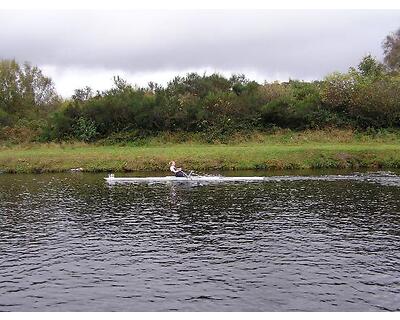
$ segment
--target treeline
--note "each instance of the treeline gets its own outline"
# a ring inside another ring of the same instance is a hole
[[[371,57],[367,55],[356,69],[351,69],[345,74],[335,73],[318,82],[291,81],[283,83],[269,83],[261,84],[236,75],[228,79],[218,74],[206,75],[191,74],[173,79],[165,88],[152,84],[145,88],[134,87],[117,77],[113,88],[107,91],[94,93],[89,88],[78,90],[64,108],[53,114],[46,132],[48,139],[63,139],[74,138],[82,140],[90,140],[106,137],[116,133],[124,135],[134,134],[154,134],[167,131],[201,132],[211,140],[243,130],[262,130],[277,127],[299,130],[329,127],[380,128],[400,127],[400,76],[385,72],[383,67]]]
[[[145,135],[155,135],[162,132],[176,132],[199,133],[209,142],[237,132],[281,128],[289,128],[294,130],[317,129],[328,127],[363,129],[370,128],[400,128],[400,35],[400,31],[388,36],[383,45],[385,53],[384,64],[369,55],[364,57],[357,67],[349,69],[347,73],[332,73],[320,81],[308,82],[292,80],[281,83],[259,83],[249,80],[243,75],[233,75],[229,79],[219,74],[203,75],[192,73],[182,77],[176,77],[164,87],[152,82],[143,88],[131,85],[119,77],[114,77],[114,87],[102,92],[95,92],[90,88],[77,89],[71,99],[63,100],[56,93],[51,79],[45,77],[39,69],[28,64],[21,66],[14,61],[4,60],[0,62],[0,138],[32,136],[39,141],[70,140],[94,141],[102,138],[111,141],[129,141]]]

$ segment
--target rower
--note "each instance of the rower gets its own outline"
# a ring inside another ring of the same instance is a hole
[[[183,168],[176,168],[176,164],[175,161],[170,161],[169,163],[170,167],[170,171],[177,177],[188,177],[186,173],[181,169]]]

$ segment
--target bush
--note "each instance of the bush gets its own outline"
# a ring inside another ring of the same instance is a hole
[[[400,79],[389,77],[384,77],[371,81],[359,82],[354,90],[351,102],[349,106],[349,116],[355,119],[358,125],[362,128],[366,128],[370,127],[379,128],[398,127],[400,124]]]
[[[325,126],[328,120],[332,119],[331,113],[321,107],[320,89],[318,83],[309,83],[297,81],[290,81],[287,85],[282,96],[273,100],[262,107],[262,121],[265,127],[271,127],[276,126],[284,128],[296,129],[317,128]]]
[[[86,142],[93,141],[98,134],[96,129],[96,125],[94,121],[93,120],[80,117],[77,121],[73,126],[74,132],[74,136],[79,140]]]
[[[400,77],[391,75],[384,74],[382,68],[378,63],[371,61],[371,57],[366,57],[359,66],[359,71],[351,68],[347,74],[341,74],[337,73],[330,75],[325,79],[321,95],[324,107],[329,110],[338,114],[342,118],[348,118],[347,122],[361,128],[373,127],[377,128],[398,127],[400,124]]]
[[[11,125],[12,121],[12,119],[10,115],[7,112],[0,108],[0,126],[7,126]]]

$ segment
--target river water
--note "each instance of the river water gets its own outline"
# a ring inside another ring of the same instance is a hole
[[[0,311],[310,311],[363,311],[400,310],[400,176],[392,172],[362,173],[322,176],[320,172],[311,172],[312,177],[293,174],[282,179],[273,177],[264,182],[216,183],[169,183],[106,185],[103,174],[0,175]]]

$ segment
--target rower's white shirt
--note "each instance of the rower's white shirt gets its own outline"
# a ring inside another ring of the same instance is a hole
[[[174,165],[171,165],[170,167],[170,171],[174,173],[177,173],[178,171]]]

